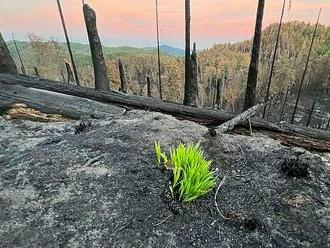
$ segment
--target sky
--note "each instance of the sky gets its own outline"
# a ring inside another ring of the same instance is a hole
[[[96,10],[99,33],[103,44],[109,46],[127,46],[144,47],[155,46],[156,40],[155,9],[155,0],[85,0],[90,6]],[[254,28],[257,5],[258,0],[191,0],[192,31],[191,29],[192,40],[197,42],[198,48],[206,48],[220,42],[233,42],[252,37]],[[0,29],[6,40],[11,39],[11,33],[15,33],[16,39],[27,40],[27,32],[32,32],[46,39],[53,38],[60,41],[65,40],[57,8],[56,0],[0,0]],[[183,48],[184,42],[184,0],[159,0],[160,35],[161,43]],[[315,23],[318,11],[322,6],[321,24],[330,25],[330,0],[292,0],[291,10],[286,10],[284,21],[298,20]],[[71,41],[87,43],[87,36],[82,11],[82,0],[61,0],[64,15],[67,23],[67,27]],[[266,5],[264,19],[264,27],[279,20],[283,0],[266,0]]]

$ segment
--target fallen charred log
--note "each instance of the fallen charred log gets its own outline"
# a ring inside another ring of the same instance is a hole
[[[139,96],[128,95],[112,91],[108,92],[100,91],[96,91],[90,88],[85,88],[73,85],[64,84],[54,81],[7,74],[0,74],[0,82],[4,85],[19,85],[31,88],[41,89],[45,90],[83,98],[85,98],[126,108],[142,109],[154,111],[172,115],[176,117],[197,122],[209,126],[216,126],[226,122],[234,118],[237,115],[219,110],[212,110],[192,107],[170,102],[165,102],[158,99]],[[251,118],[251,123],[254,130],[258,130],[258,129],[271,131],[277,133],[293,133],[303,135],[309,137],[330,141],[330,132],[294,126],[284,127],[280,127],[258,117]],[[248,127],[249,125],[247,121],[245,121],[238,126]],[[17,102],[19,102],[20,97],[17,97]]]

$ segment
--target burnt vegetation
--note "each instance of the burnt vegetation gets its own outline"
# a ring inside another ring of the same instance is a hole
[[[244,243],[252,247],[326,247],[329,224],[329,161],[330,141],[330,28],[320,24],[321,8],[315,25],[296,21],[284,23],[283,18],[292,2],[284,0],[279,22],[263,28],[265,1],[259,0],[257,6],[254,38],[240,42],[215,45],[211,48],[197,51],[198,41],[191,41],[191,23],[195,20],[191,13],[191,0],[184,0],[185,44],[184,56],[174,56],[161,52],[159,28],[159,1],[155,0],[155,34],[158,43],[156,49],[110,48],[102,45],[98,32],[97,13],[82,0],[82,11],[90,46],[71,42],[65,22],[65,11],[58,0],[57,5],[66,43],[44,39],[33,33],[28,34],[29,42],[13,40],[6,43],[0,33],[0,107],[2,115],[0,119],[0,147],[4,152],[0,154],[0,208],[11,214],[0,214],[0,221],[5,223],[0,232],[6,234],[4,239],[0,238],[0,246],[6,247],[16,243],[26,248],[32,231],[38,234],[33,243],[42,247],[52,244],[62,247],[68,246],[155,247],[238,247]]]

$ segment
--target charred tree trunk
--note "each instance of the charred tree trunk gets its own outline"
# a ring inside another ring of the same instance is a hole
[[[162,87],[161,70],[160,52],[160,50],[159,27],[158,7],[158,0],[156,0],[156,16],[157,34],[157,53],[158,71],[159,89],[159,93],[160,99],[163,99],[162,91]]]
[[[74,83],[74,79],[73,72],[72,72],[70,64],[66,62],[65,65],[66,65],[67,75],[67,83]]]
[[[147,95],[148,97],[152,97],[151,90],[151,81],[149,75],[147,78]]]
[[[317,92],[314,98],[312,106],[310,112],[307,122],[306,127],[308,127],[312,118],[313,113],[317,102],[318,97],[318,93]]]
[[[118,66],[119,66],[120,82],[121,82],[120,91],[124,93],[127,93],[127,86],[126,82],[125,71],[124,66],[121,60],[119,58]]]
[[[256,92],[257,81],[258,73],[258,69],[260,50],[261,43],[262,27],[263,18],[264,12],[265,0],[259,0],[256,21],[255,31],[252,50],[251,59],[248,75],[245,97],[243,109],[246,110],[250,108],[255,104]]]
[[[79,87],[80,85],[77,69],[74,59],[71,47],[71,45],[68,34],[62,9],[60,2],[60,0],[57,0],[57,3],[61,20],[63,29],[64,31],[65,36],[68,49],[71,62],[71,63],[73,67],[75,77],[75,81]]]
[[[295,123],[294,122],[297,109],[300,98],[302,87],[304,82],[308,67],[309,63],[310,57],[314,43],[316,35],[319,22],[321,11],[321,9],[320,9],[315,27],[313,34],[312,40],[311,43],[308,54],[305,67],[302,78],[299,88],[297,97],[294,109],[291,120],[291,124]]]
[[[190,29],[191,18],[190,11],[190,0],[185,0],[185,83],[184,102],[183,100],[184,105],[190,105],[192,104],[191,97],[192,93],[191,78],[191,58]]]
[[[212,87],[213,91],[212,89],[213,95],[213,108],[214,110],[217,106],[216,107],[217,103],[217,83],[219,79],[218,80],[215,76],[212,80]]]
[[[104,57],[102,49],[102,45],[99,37],[96,22],[96,13],[88,4],[84,4],[83,9],[84,16],[88,35],[92,58],[94,68],[95,84],[95,90],[101,90],[108,91],[110,88],[110,84],[108,76],[106,63]]]
[[[221,87],[222,89],[221,84],[222,84],[221,79],[217,79],[216,90],[216,106],[219,110],[220,109],[220,105],[221,91]]]
[[[9,50],[6,43],[3,38],[1,32],[0,34],[0,73],[18,74],[18,71],[14,61],[10,54]]]
[[[35,66],[34,67],[35,76],[40,78],[40,76],[38,68]]]
[[[282,26],[283,19],[286,2],[286,0],[284,0],[282,9],[281,16],[278,29],[276,41],[275,46],[274,55],[273,55],[271,68],[269,78],[267,89],[265,99],[264,101],[267,102],[269,98],[271,84],[272,82],[272,78],[274,70],[276,59],[277,52],[278,48],[280,35]],[[266,107],[265,105],[263,112],[263,118],[265,118],[266,111]]]
[[[21,68],[23,75],[26,75],[26,72],[23,61],[20,54],[15,38],[13,33],[12,35],[13,40],[15,47],[16,51],[20,61],[21,67]]]
[[[198,72],[197,58],[196,43],[194,43],[193,48],[193,49],[190,60],[190,74],[191,72],[190,79],[191,86],[190,90],[190,94],[189,98],[190,105],[197,106],[198,106]]]

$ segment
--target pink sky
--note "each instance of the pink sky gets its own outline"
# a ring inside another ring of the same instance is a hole
[[[257,4],[258,0],[191,0],[192,10],[192,39],[198,43],[200,47],[208,47],[218,42],[229,41],[236,41],[251,37],[253,33]],[[130,45],[140,47],[155,45],[155,16],[154,12],[155,0],[84,0],[97,11],[98,25],[101,38],[105,45],[116,46]],[[5,38],[9,39],[12,32],[21,39],[26,38],[27,31],[42,35],[45,38],[53,37],[59,40],[63,40],[63,34],[57,9],[56,0],[0,0],[0,29],[4,34]],[[173,46],[182,47],[184,38],[184,0],[159,0],[159,6],[161,29],[161,40],[163,44],[169,44]],[[323,7],[323,14],[320,22],[330,26],[330,0],[292,0],[292,7],[290,13],[286,12],[285,21],[296,20],[302,20],[308,22],[315,22],[319,7]],[[61,0],[71,40],[79,42],[86,42],[87,38],[82,13],[81,0]],[[266,0],[264,26],[278,21],[283,0]]]

